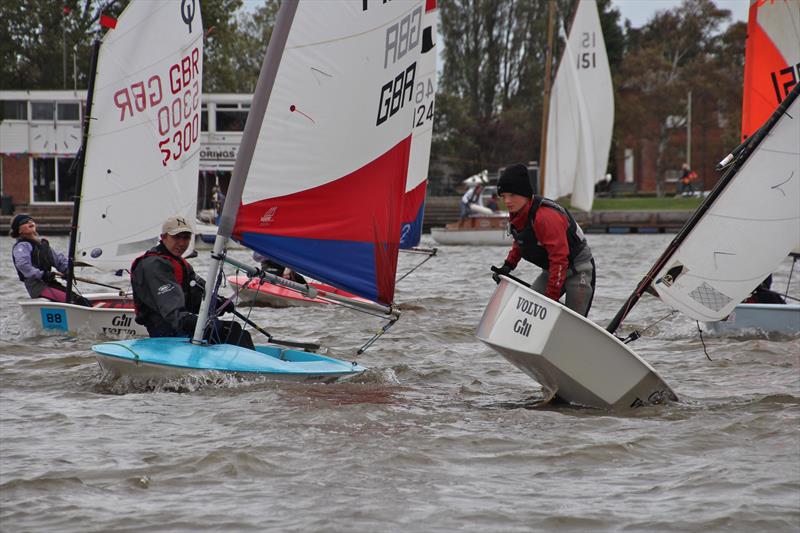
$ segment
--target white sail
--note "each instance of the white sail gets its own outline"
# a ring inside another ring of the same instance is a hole
[[[163,220],[172,214],[182,214],[190,220],[195,220],[199,163],[203,43],[203,30],[199,3],[195,1],[158,1],[133,0],[125,9],[114,28],[104,36],[99,55],[92,109],[86,111],[92,117],[86,149],[75,261],[113,270],[130,266],[132,260],[157,242]]]
[[[425,4],[424,0],[383,2],[346,1],[298,3],[255,145],[232,236],[239,242],[301,273],[363,297],[389,304],[393,296],[403,199],[407,181],[414,112],[414,96],[421,74],[420,59]]]
[[[437,88],[437,58],[438,48],[435,43],[437,29],[436,25],[437,13],[436,1],[427,1],[422,24],[422,48],[418,64],[419,68],[413,98],[414,109],[413,118],[413,131],[407,183],[406,183],[401,231],[401,248],[408,248],[418,245],[422,232],[422,223],[428,176],[434,117],[434,105]]]
[[[741,167],[731,181],[700,219],[657,275],[654,287],[662,301],[692,318],[705,321],[715,321],[725,317],[800,244],[800,98],[795,98],[789,108]]]
[[[571,206],[590,212],[593,202],[595,184],[604,178],[610,148],[614,117],[614,102],[612,81],[597,6],[595,0],[580,0],[551,93],[548,123],[544,193],[549,199],[571,195]]]

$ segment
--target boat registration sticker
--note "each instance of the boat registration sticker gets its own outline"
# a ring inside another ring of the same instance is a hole
[[[50,329],[66,331],[68,330],[66,311],[63,309],[52,309],[42,308],[41,313],[42,325],[44,329]]]

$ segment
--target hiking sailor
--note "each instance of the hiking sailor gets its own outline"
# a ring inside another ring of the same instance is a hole
[[[163,224],[160,244],[135,259],[131,267],[131,279],[136,315],[136,322],[145,326],[150,337],[184,337],[193,335],[204,293],[202,278],[197,277],[191,265],[181,256],[187,250],[194,231],[186,218],[181,216],[170,216]],[[236,344],[251,349],[255,349],[250,334],[234,321],[222,321],[214,319],[205,331],[204,337],[211,344],[223,343]],[[233,304],[220,298],[217,303],[222,314],[233,310]]]
[[[56,273],[53,269],[62,274],[66,274],[68,267],[68,260],[64,255],[51,248],[47,239],[40,238],[34,219],[28,214],[18,214],[12,220],[10,232],[10,236],[17,239],[12,250],[12,259],[19,278],[24,284],[31,298],[44,298],[55,302],[66,303],[66,288],[56,280]],[[91,307],[91,303],[85,298],[72,292],[71,303],[84,306]]]
[[[533,290],[557,301],[566,291],[566,306],[583,316],[587,316],[592,302],[595,284],[595,266],[591,251],[580,228],[566,209],[549,199],[534,195],[527,168],[521,163],[505,168],[498,182],[497,189],[510,213],[509,229],[515,241],[503,265],[499,270],[501,274],[507,274],[516,268],[521,258],[541,267],[542,271],[532,285]],[[495,274],[494,279],[499,282],[499,276]]]

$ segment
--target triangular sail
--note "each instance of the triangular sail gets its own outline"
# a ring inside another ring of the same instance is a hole
[[[734,152],[738,155],[727,172],[644,278],[608,326],[607,330],[613,333],[644,292],[651,289],[668,305],[693,319],[707,321],[718,321],[725,317],[800,244],[800,98],[800,85],[797,85],[760,130]]]
[[[99,55],[92,108],[85,158],[75,261],[109,269],[129,268],[132,260],[157,242],[163,220],[172,214],[183,214],[190,221],[195,220],[199,163],[203,43],[203,29],[199,3],[171,1],[157,2],[133,0],[117,20],[117,25],[104,36]]]
[[[414,113],[413,118],[414,124],[409,165],[409,172],[403,205],[403,214],[401,220],[401,232],[400,249],[408,249],[418,246],[421,239],[425,199],[428,177],[431,144],[433,129],[434,103],[437,86],[437,58],[438,48],[435,43],[437,29],[436,24],[437,11],[436,0],[427,0],[422,26],[422,45],[418,78],[414,92]]]
[[[748,20],[744,75],[742,118],[742,139],[749,137],[764,123],[800,78],[800,3],[796,0],[751,0]]]
[[[562,59],[556,75],[550,102],[548,123],[544,193],[547,197],[556,198],[571,195],[571,206],[590,212],[593,202],[595,184],[604,178],[610,148],[614,117],[614,102],[612,80],[596,2],[592,0],[581,0],[578,5]]]
[[[373,301],[388,304],[393,300],[403,196],[406,187],[414,105],[414,88],[420,72],[418,60],[422,44],[422,23],[426,2],[367,2],[353,0],[345,2],[300,2],[297,7],[258,136],[232,234],[233,238],[250,248],[304,274]]]
[[[784,260],[791,250],[800,244],[800,102],[795,93],[794,101],[754,152],[740,168],[733,179],[710,207],[657,275],[654,288],[665,303],[694,319],[708,321],[721,320]]]

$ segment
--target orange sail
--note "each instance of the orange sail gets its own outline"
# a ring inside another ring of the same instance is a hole
[[[769,117],[777,106],[800,80],[800,0],[751,0],[748,22],[745,61],[742,118],[742,141],[754,133]]]

